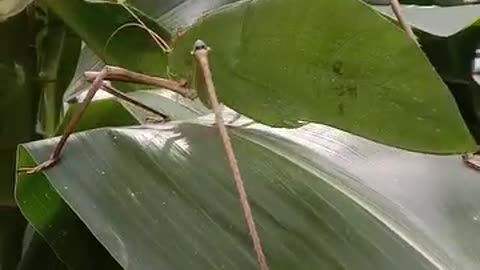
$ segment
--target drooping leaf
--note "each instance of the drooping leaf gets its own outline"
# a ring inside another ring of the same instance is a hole
[[[463,165],[459,156],[441,157],[412,153],[380,145],[328,127],[311,125],[298,130],[273,129],[228,115],[227,122],[232,123],[231,135],[268,260],[272,269],[413,269],[478,269],[480,208],[478,173]],[[19,179],[23,189],[50,182],[53,187],[125,269],[228,269],[257,269],[231,177],[217,132],[210,118],[192,123],[184,122],[153,126],[95,130],[76,134],[67,145],[61,163],[43,174]],[[50,139],[25,145],[20,154],[20,166],[32,165],[46,158],[58,139]],[[19,188],[16,196],[25,196]]]
[[[450,7],[429,6],[429,7],[410,6],[404,5],[402,7],[409,23],[415,27],[422,49],[426,54],[438,73],[447,84],[455,98],[464,119],[471,132],[476,139],[477,143],[480,143],[480,116],[476,113],[478,106],[477,97],[479,85],[472,79],[472,64],[474,56],[474,52],[480,43],[480,5],[470,5]],[[386,6],[373,6],[378,10],[396,21],[396,19],[390,7]]]
[[[32,28],[30,19],[25,12],[10,18],[6,21],[0,23],[0,35],[3,39],[0,43],[0,158],[0,206],[7,205],[14,206],[13,194],[15,150],[18,143],[25,142],[35,138],[35,124],[38,101],[38,92],[35,86],[35,58],[33,42],[34,32]]]
[[[306,121],[321,122],[388,144],[415,151],[441,153],[454,153],[474,150],[474,143],[458,111],[453,99],[420,50],[395,26],[384,19],[358,0],[350,0],[342,2],[303,0],[291,4],[293,0],[271,1],[246,1],[199,23],[184,34],[184,27],[213,8],[232,1],[225,0],[211,4],[196,1],[151,3],[142,7],[156,5],[148,10],[149,18],[158,21],[162,27],[172,32],[176,40],[169,70],[180,78],[191,79],[193,71],[191,49],[194,39],[203,38],[215,49],[212,58],[215,77],[222,100],[230,107],[257,120],[271,125],[296,126]],[[144,71],[156,65],[157,74],[165,73],[164,67],[156,61],[142,57],[133,64],[128,59],[137,46],[128,46],[117,41],[118,51],[126,52],[113,58],[118,63]],[[80,9],[80,3],[70,1],[59,4],[54,0],[47,1],[70,26],[79,21],[70,15]],[[82,29],[80,35],[89,38],[85,41],[94,48],[99,40],[86,29]],[[110,10],[111,4],[82,4],[91,8]],[[354,23],[343,21],[348,16],[363,23]],[[144,1],[132,1],[132,6],[141,7]],[[101,58],[109,58],[106,54],[94,49]],[[173,3],[179,5],[162,15]],[[371,50],[380,44],[382,49]],[[105,15],[102,20],[113,17]]]
[[[192,78],[195,67],[190,52],[195,39],[203,39],[212,48],[211,61],[216,86],[222,101],[230,107],[260,122],[276,126],[298,126],[304,121],[325,123],[382,143],[420,152],[445,153],[461,152],[474,149],[474,143],[448,90],[421,51],[398,27],[383,19],[367,6],[355,0],[345,1],[282,0],[278,1],[245,1],[201,20],[176,40],[175,49],[171,57],[171,68],[183,78]]]

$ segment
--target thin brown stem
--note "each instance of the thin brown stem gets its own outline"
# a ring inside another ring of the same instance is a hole
[[[414,33],[412,28],[408,23],[405,17],[399,2],[398,0],[390,0],[391,7],[400,25],[411,39],[418,45],[419,45],[416,35]]]
[[[192,99],[196,97],[196,91],[192,89],[186,87],[187,82],[176,81],[147,75],[140,73],[134,72],[120,67],[112,66],[105,66],[106,73],[105,80],[126,82],[147,85],[167,89],[179,94],[185,97]],[[84,75],[87,81],[92,81],[98,76],[99,72],[91,71],[89,72],[85,72]]]
[[[208,48],[203,41],[196,41],[193,53],[201,70],[207,89],[211,105],[215,114],[215,118],[228,160],[234,178],[237,191],[239,195],[244,217],[247,224],[249,233],[253,244],[259,266],[261,270],[268,270],[269,268],[262,247],[260,238],[258,234],[253,216],[244,185],[244,182],[241,175],[237,160],[235,156],[232,144],[223,119],[223,115],[219,104],[214,85],[211,72],[209,67],[208,56]]]
[[[111,86],[106,84],[104,82],[101,89],[120,99],[132,104],[145,110],[161,117],[165,120],[163,121],[167,121],[169,120],[169,116],[150,107],[132,98],[118,90]]]

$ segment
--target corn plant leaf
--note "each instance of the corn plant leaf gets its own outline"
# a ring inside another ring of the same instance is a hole
[[[477,269],[480,265],[478,261],[480,209],[478,172],[465,167],[458,156],[441,157],[408,152],[374,143],[326,126],[310,125],[297,130],[274,129],[228,114],[225,119],[235,128],[230,129],[239,162],[269,263],[272,269],[310,269],[314,266],[326,269]],[[52,207],[37,208],[31,201],[36,196],[25,191],[41,185],[51,185],[120,264],[124,269],[213,269],[217,268],[240,269],[257,269],[232,180],[219,138],[210,116],[196,121],[123,128],[99,129],[76,134],[67,145],[60,164],[42,174],[19,178],[17,196],[28,203],[19,205],[27,218]],[[45,159],[58,139],[50,139],[25,145],[20,149],[19,166],[31,165]]]

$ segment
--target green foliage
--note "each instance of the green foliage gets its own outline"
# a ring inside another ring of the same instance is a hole
[[[210,110],[200,100],[190,101],[160,89],[154,90],[122,83],[113,84],[133,98],[170,116],[173,122],[160,124],[155,116],[115,98],[99,99],[90,105],[64,150],[60,163],[42,174],[18,176],[13,201],[13,175],[16,168],[38,164],[50,155],[58,137],[24,144],[37,138],[61,135],[79,105],[74,102],[87,85],[81,81],[83,72],[112,64],[153,75],[186,79],[203,94],[190,53],[194,39],[204,39],[212,48],[210,59],[220,100],[230,107],[225,114],[271,269],[478,269],[480,206],[478,172],[465,167],[457,153],[476,149],[465,124],[475,136],[480,128],[480,86],[471,78],[471,60],[479,42],[478,5],[428,8],[405,7],[408,21],[414,26],[422,47],[418,48],[395,26],[389,7],[377,7],[388,19],[359,1],[291,0],[265,1],[131,0],[119,5],[116,1],[40,0],[15,16],[0,3],[0,15],[9,13],[10,19],[0,23],[0,33],[4,38],[0,47],[0,270],[129,269],[210,269],[215,268],[256,269],[255,260],[239,207],[237,197]],[[172,54],[165,54],[142,29],[127,24],[138,23],[137,16],[172,46]],[[296,127],[305,121],[330,125],[310,124],[296,130],[271,127]],[[449,155],[441,156],[409,152],[398,148]],[[415,4],[432,4],[438,1],[409,1]],[[15,165],[15,149],[19,143],[17,161]]]

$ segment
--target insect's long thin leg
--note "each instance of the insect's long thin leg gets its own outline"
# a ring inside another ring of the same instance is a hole
[[[200,41],[195,42],[193,53],[197,61],[207,89],[211,105],[215,114],[215,119],[221,136],[228,161],[234,178],[237,191],[239,195],[244,216],[257,258],[257,261],[261,270],[268,270],[269,268],[267,263],[256,227],[252,212],[245,189],[243,180],[240,172],[231,141],[224,122],[222,113],[216,93],[208,60],[208,53],[209,49],[204,42],[199,40]]]
[[[408,23],[407,19],[405,17],[399,2],[398,0],[390,0],[391,7],[396,17],[398,22],[400,25],[411,39],[418,45],[419,45],[417,38],[411,27]]]
[[[29,174],[33,174],[49,168],[57,164],[60,158],[60,155],[65,144],[70,135],[72,134],[86,109],[93,99],[98,90],[102,87],[103,83],[107,73],[107,69],[103,69],[98,75],[93,82],[90,87],[87,94],[80,107],[75,113],[65,129],[63,134],[60,140],[57,144],[54,150],[48,159],[44,162],[35,167],[31,168],[20,168],[17,172]]]
[[[150,107],[132,98],[111,86],[106,84],[107,83],[103,83],[101,89],[120,99],[132,104],[143,109],[159,116],[165,121],[169,121],[170,117],[169,116]]]
[[[127,82],[131,83],[147,85],[166,89],[170,90],[183,96],[192,99],[196,97],[196,91],[193,89],[187,88],[187,81],[176,81],[158,77],[151,76],[144,74],[131,71],[120,67],[112,66],[106,66],[105,69],[106,71],[105,80]],[[85,76],[87,81],[93,81],[97,77],[99,72],[92,71],[88,72],[85,72],[84,76]]]
[[[462,155],[462,159],[465,165],[477,171],[480,171],[480,151],[477,152],[473,154],[466,154]]]

